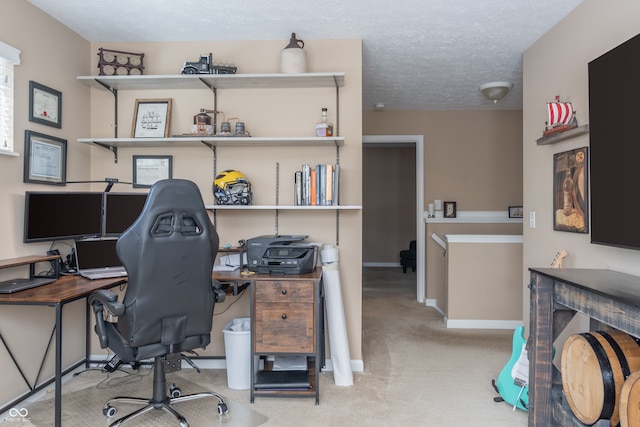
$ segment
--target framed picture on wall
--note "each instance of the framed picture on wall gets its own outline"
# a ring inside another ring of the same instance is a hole
[[[29,121],[57,128],[61,128],[62,121],[62,94],[61,92],[33,81],[29,81]]]
[[[523,218],[523,207],[521,206],[509,206],[509,210],[508,214],[509,218]]]
[[[62,139],[31,131],[26,129],[25,134],[24,164],[23,181],[26,183],[35,183],[55,185],[65,185],[66,175],[67,140]]]
[[[588,164],[588,147],[584,147],[555,154],[553,160],[553,218],[554,230],[581,233],[588,233],[588,174],[586,169]]]
[[[444,218],[456,218],[456,202],[450,201],[445,201],[444,203],[443,201],[444,213]]]
[[[159,155],[155,156],[147,155],[133,155],[133,188],[149,188],[155,183],[160,180],[172,178],[172,156],[168,155]]]
[[[135,104],[132,131],[132,137],[136,138],[153,137],[158,138],[169,137],[169,126],[171,114],[172,99],[136,99]]]

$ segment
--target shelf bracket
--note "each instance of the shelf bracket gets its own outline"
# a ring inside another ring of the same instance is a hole
[[[114,146],[97,142],[93,141],[93,144],[97,145],[113,152],[114,156],[114,163],[118,163],[118,150],[116,146]]]
[[[201,78],[200,77],[200,81],[212,91],[214,96],[214,106],[213,110],[216,112],[213,115],[213,125],[214,133],[216,129],[217,131],[217,113],[218,115],[217,101],[218,97],[217,96],[217,89],[214,85],[207,81]]]
[[[214,145],[209,145],[207,144],[211,149],[213,153],[213,173],[212,188],[215,187],[215,178],[217,175],[217,147]],[[217,210],[213,209],[213,221],[214,227],[218,228],[217,227]],[[214,205],[215,203],[215,192],[214,194]]]
[[[114,138],[118,138],[118,90],[97,79],[95,81],[101,85],[111,93],[113,94],[114,98]],[[117,159],[116,162],[117,164]]]

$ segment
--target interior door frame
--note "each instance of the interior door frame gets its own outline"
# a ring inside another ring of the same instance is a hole
[[[421,303],[426,303],[426,297],[425,274],[426,269],[425,262],[425,236],[424,207],[424,135],[363,135],[363,145],[370,144],[414,144],[416,152],[416,210],[415,214],[416,224],[416,257],[417,255],[416,270],[417,286],[416,293],[417,301]]]

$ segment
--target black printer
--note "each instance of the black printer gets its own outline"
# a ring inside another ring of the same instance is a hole
[[[317,259],[317,247],[303,242],[308,236],[306,235],[265,235],[252,238],[246,241],[247,258],[249,270],[259,273],[274,274],[300,274],[309,273],[315,270]]]

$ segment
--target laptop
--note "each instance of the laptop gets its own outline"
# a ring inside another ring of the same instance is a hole
[[[116,248],[117,239],[84,239],[75,241],[75,255],[78,274],[89,279],[99,279],[121,277],[127,276],[127,272],[119,259],[117,255]]]

